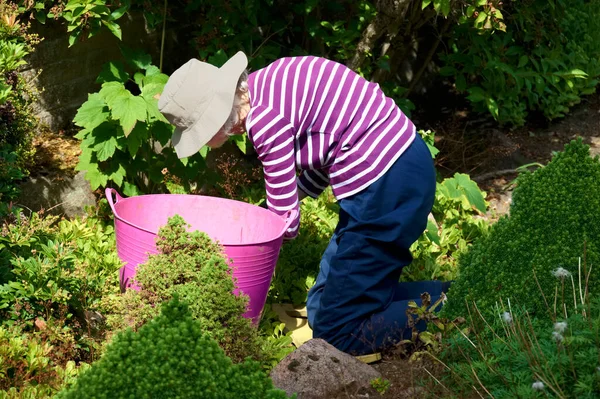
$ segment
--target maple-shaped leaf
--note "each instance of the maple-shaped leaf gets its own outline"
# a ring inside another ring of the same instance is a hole
[[[148,126],[144,123],[137,123],[132,131],[127,138],[127,145],[129,153],[131,157],[135,157],[143,141],[147,140],[149,135]]]
[[[144,98],[146,105],[148,116],[149,121],[160,121],[169,124],[169,122],[163,114],[159,111],[158,106],[158,99],[145,97]]]
[[[92,168],[87,170],[85,176],[86,180],[90,182],[91,189],[94,190],[98,189],[100,187],[105,187],[108,181],[107,176],[103,173],[97,168]]]
[[[170,124],[161,122],[153,123],[152,130],[152,136],[163,146],[165,146],[171,138],[175,127]]]
[[[74,119],[74,123],[78,126],[85,128],[87,130],[91,130],[93,129],[108,119],[109,115],[109,111],[107,105],[102,96],[98,93],[93,93],[88,96],[88,100],[80,106]]]
[[[116,137],[112,136],[108,140],[97,143],[94,147],[98,161],[102,162],[107,160],[111,158],[114,154],[117,146],[117,141]]]
[[[117,82],[126,83],[129,78],[129,74],[125,71],[125,67],[123,63],[119,61],[111,61],[103,65],[102,69],[97,79],[96,78],[96,83],[102,83],[115,81]]]
[[[124,181],[123,186],[123,194],[128,197],[136,196],[142,194],[142,193],[137,186],[127,181]]]
[[[169,79],[167,75],[161,73],[157,74],[146,76],[142,79],[142,96],[147,97],[153,97],[157,94],[162,93],[164,87]]]
[[[120,45],[121,52],[127,61],[130,64],[137,69],[145,69],[149,68],[152,64],[152,60],[151,56],[143,51],[144,50],[130,48],[124,45]]]
[[[98,94],[103,98],[111,109],[111,111],[114,107],[114,102],[118,97],[126,96],[129,92],[121,82],[107,82],[103,84],[101,89]]]
[[[110,168],[107,172],[108,178],[114,182],[119,186],[122,185],[127,173],[125,168],[122,163],[115,159],[114,158]]]
[[[137,121],[145,121],[147,117],[147,109],[146,102],[142,97],[134,96],[129,91],[115,98],[111,106],[112,114],[113,118],[118,119],[122,127],[126,137],[130,134]]]

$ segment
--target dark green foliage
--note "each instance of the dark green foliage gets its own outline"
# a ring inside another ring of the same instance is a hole
[[[502,218],[492,227],[488,236],[476,242],[468,253],[459,260],[459,275],[449,294],[449,300],[442,312],[449,316],[466,316],[465,302],[475,301],[482,312],[489,312],[500,298],[517,302],[539,317],[547,317],[548,309],[538,287],[537,280],[550,306],[554,303],[555,293],[558,286],[558,301],[562,299],[563,286],[572,287],[571,277],[558,278],[552,273],[562,267],[577,277],[579,257],[586,257],[588,262],[581,262],[596,268],[600,261],[600,163],[597,158],[592,159],[589,155],[589,147],[579,139],[565,146],[564,151],[555,155],[548,165],[531,173],[525,173],[518,178],[509,215]],[[597,294],[599,281],[593,274],[588,281],[591,295]],[[567,307],[573,307],[573,296],[566,303]],[[584,281],[587,272],[582,270]]]
[[[246,310],[247,297],[242,295],[237,296],[233,294],[234,280],[221,246],[213,241],[203,232],[186,232],[187,224],[179,215],[169,219],[168,224],[159,230],[157,245],[160,254],[150,256],[148,262],[137,267],[136,281],[141,291],[127,290],[125,294],[118,298],[114,315],[110,317],[109,322],[115,328],[130,327],[137,329],[159,313],[160,304],[169,300],[176,294],[189,304],[193,316],[207,335],[216,340],[230,357],[239,362],[249,355],[256,359],[261,358],[259,334],[249,319],[242,317]]]
[[[600,371],[599,367],[600,347],[600,303],[597,298],[592,298],[590,302],[566,319],[560,319],[555,323],[545,319],[531,319],[513,304],[513,312],[501,310],[485,321],[474,312],[471,320],[470,343],[462,334],[456,334],[446,343],[447,347],[439,356],[447,367],[442,382],[446,388],[442,392],[444,398],[493,397],[498,399],[527,398],[566,398],[591,399],[600,397]],[[587,316],[582,313],[584,308]],[[482,396],[477,395],[477,390]]]
[[[25,176],[22,169],[17,164],[18,156],[16,152],[10,150],[8,146],[4,148],[0,148],[0,220],[10,213],[12,210],[11,202],[18,197],[20,192],[17,185],[20,180]]]
[[[578,103],[583,95],[594,93],[600,75],[600,5],[597,1],[575,0],[526,0],[503,3],[495,1],[487,2],[495,9],[502,8],[506,25],[506,32],[490,30],[486,32],[464,23],[458,25],[450,38],[447,53],[441,56],[444,66],[441,71],[443,75],[452,75],[458,91],[466,94],[476,110],[491,113],[499,122],[523,125],[529,112],[539,112],[549,119],[564,116],[574,104]]]
[[[78,398],[105,398],[109,399],[146,398],[287,398],[285,392],[273,388],[272,381],[262,372],[259,363],[249,360],[235,366],[215,341],[203,332],[202,324],[192,316],[192,311],[176,297],[164,304],[160,315],[146,324],[136,332],[130,329],[120,333],[109,346],[104,356],[87,371],[81,375],[73,388],[65,391],[57,396],[63,399]]]

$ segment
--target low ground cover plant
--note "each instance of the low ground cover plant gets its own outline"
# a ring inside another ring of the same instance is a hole
[[[531,296],[532,290],[540,286],[544,293],[556,291],[569,312],[575,307],[573,301],[566,301],[567,289],[577,283],[575,279],[577,261],[585,252],[586,263],[593,267],[599,262],[600,223],[598,210],[600,206],[600,160],[589,155],[589,147],[579,138],[566,145],[563,151],[556,154],[548,165],[533,172],[526,172],[518,177],[509,216],[502,217],[490,230],[489,234],[475,243],[459,260],[459,274],[448,294],[449,301],[441,312],[448,316],[464,316],[467,310],[466,304],[474,301],[486,317],[500,299],[513,301],[526,308],[532,316],[550,318],[547,305],[542,296]],[[596,275],[583,276],[591,295],[597,292],[599,281]]]
[[[101,297],[118,289],[118,269],[121,265],[116,253],[113,228],[91,218],[64,220],[41,213],[33,213],[29,216],[22,215],[11,223],[5,222],[0,228],[0,381],[0,397],[19,398],[49,398],[64,386],[72,382],[80,370],[100,356],[104,330],[102,317],[98,312]]]
[[[591,269],[580,263],[576,279],[581,278],[582,284],[567,287],[565,297],[553,290],[531,289],[530,298],[536,297],[545,298],[550,302],[548,308],[551,318],[534,317],[527,311],[527,307],[513,301],[498,302],[488,318],[474,302],[468,305],[468,325],[464,334],[456,333],[446,342],[438,360],[446,369],[437,391],[449,398],[469,397],[520,398],[597,398],[600,394],[600,301],[589,292],[585,283],[586,271]],[[577,305],[565,311],[567,303],[573,305],[573,298]]]
[[[180,301],[176,294],[174,298],[162,304],[160,313],[135,332],[130,328],[118,334],[108,347],[105,356],[79,377],[73,387],[60,393],[57,398],[108,398],[106,399],[158,397],[199,398],[232,398],[230,397],[265,399],[287,398],[285,392],[274,388],[271,379],[265,375],[258,362],[249,359],[235,365],[214,340],[209,337],[201,323],[185,303]]]

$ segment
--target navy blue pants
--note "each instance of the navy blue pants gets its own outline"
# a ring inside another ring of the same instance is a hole
[[[429,150],[418,134],[415,140],[386,173],[366,189],[352,196],[339,201],[340,209],[339,222],[320,263],[320,270],[315,284],[309,292],[307,303],[308,320],[315,338],[322,338],[340,350],[355,355],[371,353],[410,337],[411,331],[406,327],[408,302],[413,299],[420,305],[420,294],[427,291],[435,302],[442,293],[442,283],[437,281],[398,283],[403,267],[411,263],[412,257],[409,248],[425,230],[428,215],[433,205],[435,193],[435,169]]]

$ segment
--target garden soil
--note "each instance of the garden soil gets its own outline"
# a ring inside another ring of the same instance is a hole
[[[436,159],[436,167],[442,176],[450,176],[457,172],[469,174],[486,192],[492,211],[488,216],[493,219],[507,212],[510,204],[511,182],[518,174],[515,168],[534,163],[546,164],[551,158],[554,151],[561,151],[566,144],[580,135],[590,147],[593,155],[600,154],[600,94],[585,97],[581,103],[575,106],[567,117],[548,123],[534,117],[526,126],[517,128],[501,127],[488,118],[469,114],[467,105],[458,100],[446,97],[435,101],[423,101],[411,117],[419,129],[430,129],[436,132],[436,145],[440,151]],[[417,398],[437,385],[433,376],[439,376],[443,371],[442,366],[429,359],[412,362],[397,353],[384,353],[382,359],[373,365],[391,383],[389,388],[382,396],[374,390],[370,392],[347,392],[343,398]],[[45,132],[36,139],[37,163],[31,176],[54,174],[74,174],[74,169],[80,152],[77,140],[72,138],[72,132]],[[429,387],[419,387],[416,381],[423,378],[429,382]],[[441,104],[454,104],[453,108],[445,107]]]

